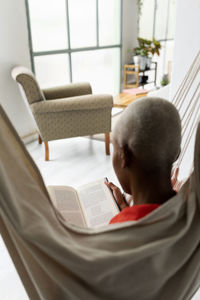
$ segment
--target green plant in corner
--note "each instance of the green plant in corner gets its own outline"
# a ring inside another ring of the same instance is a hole
[[[160,86],[165,86],[169,84],[169,79],[167,74],[164,74],[160,83],[162,85]]]

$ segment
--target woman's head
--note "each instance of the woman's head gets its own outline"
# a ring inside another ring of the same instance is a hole
[[[160,98],[156,98],[146,97],[132,102],[122,114],[114,129],[113,135],[114,141],[114,149],[113,164],[117,175],[121,183],[124,169],[130,169],[137,166],[146,173],[155,173],[170,172],[173,163],[177,158],[180,152],[181,134],[181,121],[177,109],[169,102]]]

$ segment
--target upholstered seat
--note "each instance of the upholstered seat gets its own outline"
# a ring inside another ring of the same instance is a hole
[[[21,86],[24,93],[23,94],[28,102],[30,109],[35,121],[39,135],[39,142],[45,141],[45,159],[49,161],[49,152],[48,141],[73,137],[91,135],[99,133],[105,133],[106,150],[106,154],[109,155],[109,133],[111,130],[111,111],[113,104],[113,100],[111,95],[92,95],[92,90],[89,83],[82,83],[70,84],[63,86],[41,90],[37,81],[33,73],[24,67],[19,66],[12,69],[12,77]]]

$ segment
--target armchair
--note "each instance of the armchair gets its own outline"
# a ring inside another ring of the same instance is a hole
[[[70,84],[63,86],[55,87],[42,90],[39,85],[33,73],[29,70],[19,65],[12,70],[12,78],[19,84],[28,104],[35,121],[39,135],[39,144],[44,140],[45,150],[45,160],[49,161],[49,148],[48,141],[73,137],[91,135],[99,133],[105,133],[105,142],[106,154],[110,155],[109,144],[110,144],[109,133],[111,130],[111,111],[113,104],[113,100],[111,95],[92,95],[92,90],[89,83],[80,83]]]

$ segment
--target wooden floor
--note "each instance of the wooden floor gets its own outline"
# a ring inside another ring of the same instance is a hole
[[[105,147],[104,142],[86,139],[87,138],[75,138],[64,140],[51,142],[49,143],[50,149],[50,162],[44,162],[44,152],[43,145],[40,145],[36,142],[30,143],[27,147],[39,168],[47,185],[70,185],[76,187],[101,178],[107,177],[116,184],[118,184],[112,166],[112,157],[106,156],[105,153]],[[0,236],[0,300],[28,300],[26,293],[16,271],[3,242]],[[192,300],[196,300],[200,299],[200,291],[199,291]],[[111,155],[113,150],[111,144]]]

